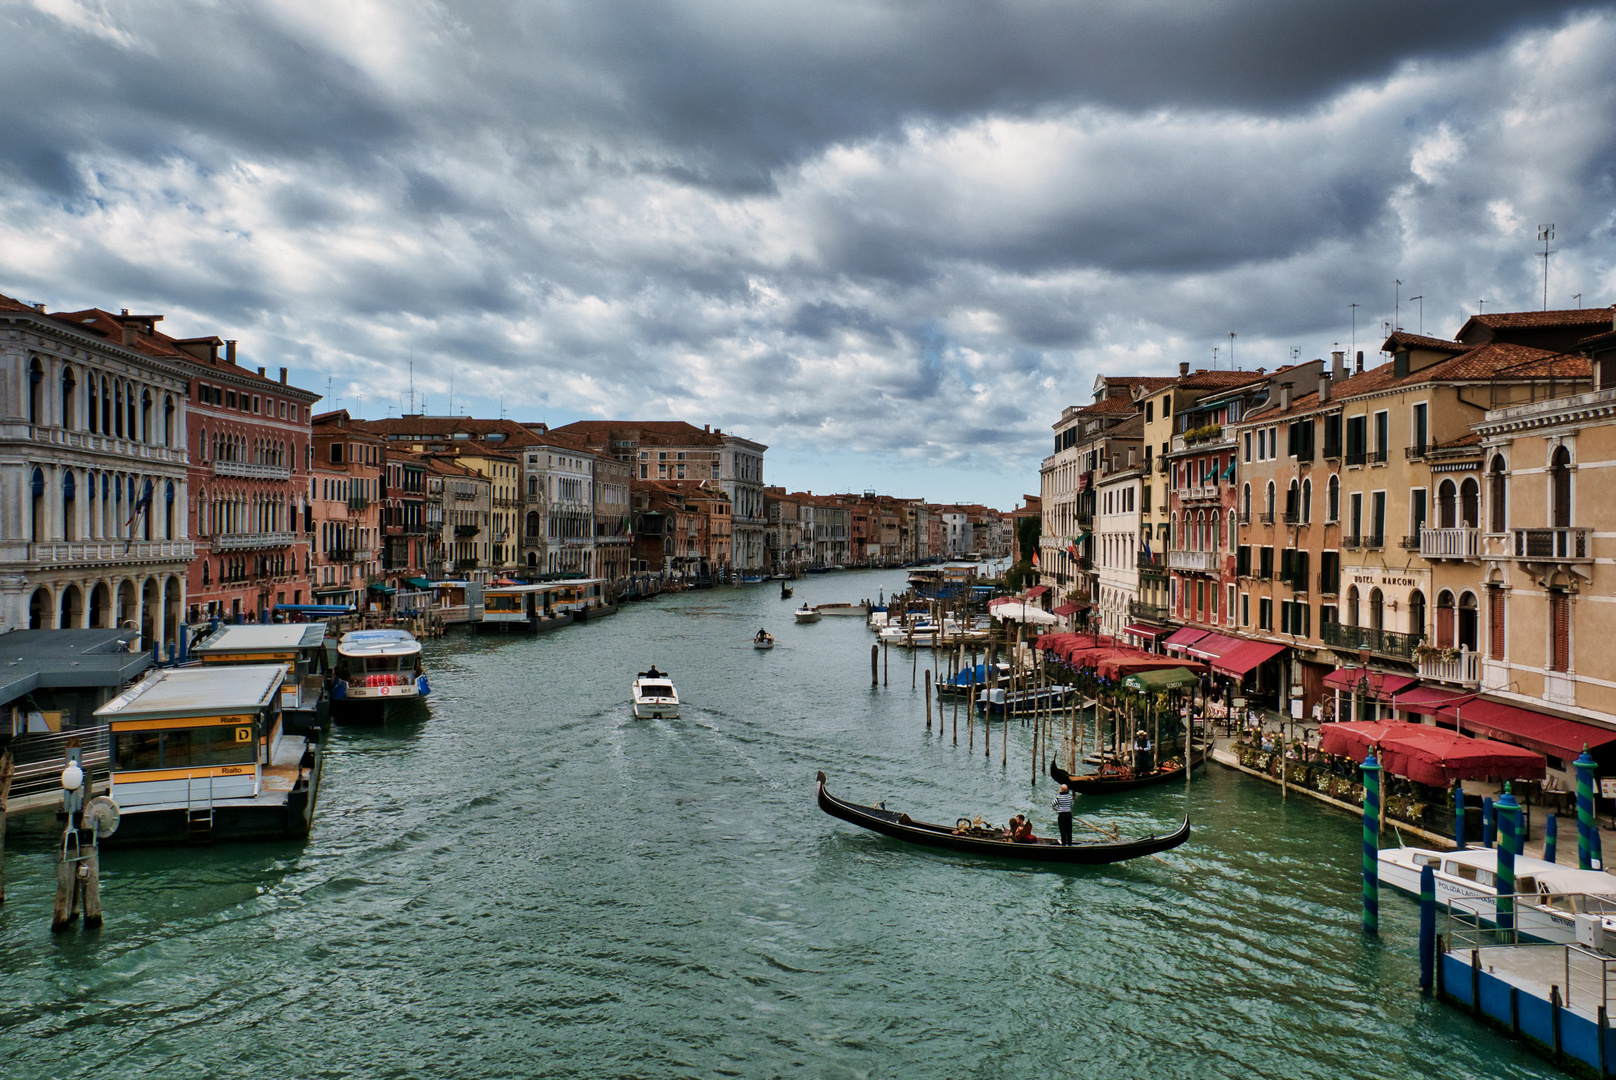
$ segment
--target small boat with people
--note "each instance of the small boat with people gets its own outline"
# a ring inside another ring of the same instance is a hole
[[[1176,756],[1146,770],[1139,770],[1123,762],[1108,757],[1101,760],[1098,771],[1092,774],[1070,774],[1052,758],[1049,768],[1049,776],[1058,783],[1066,784],[1080,794],[1113,794],[1170,782],[1182,782],[1185,778],[1183,756]],[[1205,766],[1207,749],[1203,744],[1192,749],[1192,767],[1199,768]]]
[[[773,648],[775,644],[775,638],[765,630],[760,628],[758,632],[754,637],[752,643],[754,648],[760,650],[768,650]]]
[[[420,705],[431,691],[423,666],[421,644],[410,632],[397,629],[356,630],[345,634],[338,640],[335,676],[332,688],[332,712],[341,719],[388,719],[397,713]]]
[[[1556,942],[1575,928],[1573,919],[1584,897],[1596,896],[1616,904],[1616,877],[1602,870],[1584,870],[1518,854],[1514,860],[1516,926],[1523,938]],[[1444,905],[1452,901],[1470,901],[1465,910],[1479,913],[1485,923],[1487,910],[1497,911],[1493,904],[1477,904],[1473,901],[1497,901],[1498,849],[1472,848],[1455,851],[1400,846],[1381,850],[1377,856],[1378,881],[1418,899],[1421,871],[1427,865],[1433,869],[1436,902]]]
[[[680,714],[680,701],[678,693],[668,674],[660,671],[653,664],[648,671],[639,672],[631,685],[632,705],[635,717],[641,719],[667,719],[678,718]]]
[[[1027,862],[1076,865],[1104,865],[1152,855],[1178,846],[1190,837],[1190,823],[1187,816],[1170,833],[1127,840],[1112,832],[1114,839],[1063,845],[1058,840],[1035,837],[1013,841],[1006,832],[981,823],[979,819],[959,818],[953,827],[916,821],[906,813],[889,810],[884,806],[865,806],[840,799],[828,793],[826,774],[821,770],[817,776],[817,802],[823,812],[871,831],[915,845],[966,854],[1015,859]]]
[[[814,623],[820,620],[822,614],[815,608],[805,602],[802,606],[795,610],[794,615],[797,623],[801,624]]]

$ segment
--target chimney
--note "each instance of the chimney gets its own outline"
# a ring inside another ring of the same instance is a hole
[[[711,428],[710,424],[704,424],[704,432],[711,433]]]
[[[288,368],[283,366],[279,370],[279,380],[282,385],[287,384],[288,374]]]
[[[1332,380],[1340,380],[1345,376],[1344,351],[1337,350],[1332,352],[1331,377]]]
[[[1320,403],[1328,402],[1330,398],[1331,381],[1329,377],[1320,376],[1318,383],[1318,399]]]
[[[134,347],[136,339],[136,328],[128,324],[123,324],[122,329],[122,344],[126,347]]]
[[[1179,373],[1180,377],[1188,376],[1190,367],[1189,362],[1184,361],[1179,363]]]
[[[226,363],[233,365],[237,363],[236,349],[237,341],[226,339]]]
[[[33,305],[35,310],[41,313],[45,313],[47,304],[44,302],[37,302]]]
[[[1364,352],[1358,349],[1356,355],[1355,374],[1361,374],[1364,370]]]
[[[1281,412],[1288,411],[1291,405],[1292,386],[1289,382],[1280,384],[1279,391],[1279,407]]]
[[[258,366],[257,369],[257,373],[260,378],[265,377],[266,370],[264,366]]]

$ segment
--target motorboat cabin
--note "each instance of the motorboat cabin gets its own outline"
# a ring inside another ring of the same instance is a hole
[[[290,664],[245,665],[216,663],[156,670],[97,710],[95,715],[109,725],[111,796],[122,812],[114,843],[207,842],[213,840],[295,838],[309,834],[322,765],[318,737],[288,735],[283,726],[282,691]]]
[[[795,610],[794,615],[796,622],[800,624],[819,622],[822,614],[814,607],[805,602],[801,607]]]
[[[1381,850],[1377,859],[1379,881],[1416,898],[1420,895],[1420,871],[1426,865],[1432,866],[1437,902],[1496,900],[1498,851],[1484,847],[1455,851],[1404,847]],[[1548,935],[1563,933],[1571,929],[1576,897],[1604,896],[1616,903],[1616,877],[1602,870],[1586,870],[1519,855],[1514,858],[1515,895],[1540,897],[1538,904],[1519,903],[1518,927],[1524,936],[1553,940]]]
[[[636,718],[645,719],[650,718],[659,719],[679,717],[680,702],[677,690],[667,674],[660,672],[653,666],[649,672],[640,672],[631,687],[633,710]]]
[[[330,704],[328,689],[331,671],[328,656],[326,623],[223,625],[191,647],[191,655],[202,664],[253,664],[276,663],[288,665],[290,670],[281,687],[283,724],[289,734],[299,734],[324,727],[329,720]]]
[[[394,629],[352,631],[342,636],[337,645],[337,663],[333,688],[333,710],[338,719],[385,719],[395,713],[420,704],[430,692],[422,661],[421,644],[410,632]]]

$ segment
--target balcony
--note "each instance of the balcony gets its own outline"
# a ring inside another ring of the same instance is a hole
[[[1343,536],[1340,541],[1340,545],[1342,549],[1351,550],[1357,550],[1362,546],[1361,537],[1357,535],[1352,535],[1348,536]]]
[[[249,533],[223,534],[212,537],[212,549],[217,552],[289,547],[298,542],[300,534],[288,531]]]
[[[1295,527],[1303,524],[1300,513],[1296,511],[1286,511],[1283,516],[1284,525]]]
[[[1140,552],[1136,557],[1136,565],[1138,569],[1161,572],[1167,567],[1162,554],[1158,552],[1146,553]]]
[[[1342,446],[1338,443],[1325,442],[1321,456],[1325,460],[1338,460],[1342,458]]]
[[[463,538],[476,536],[481,530],[481,526],[473,524],[458,524],[454,526],[454,536]]]
[[[1241,525],[1250,525],[1251,515],[1249,511],[1243,511],[1237,514],[1237,522]]]
[[[1365,464],[1368,456],[1366,450],[1355,450],[1346,452],[1343,461],[1348,466],[1361,466]]]
[[[1384,536],[1379,534],[1373,534],[1363,538],[1363,547],[1366,549],[1382,549],[1384,546]]]
[[[1368,463],[1372,465],[1385,465],[1388,461],[1388,452],[1383,449],[1369,451],[1367,454]]]
[[[1264,525],[1270,525],[1274,524],[1275,518],[1275,513],[1271,511],[1262,512],[1258,515],[1260,523]]]
[[[1592,562],[1588,544],[1589,528],[1556,527],[1550,528],[1512,529],[1512,550],[1514,558],[1532,561],[1564,563],[1577,562]]]
[[[1434,444],[1430,443],[1419,443],[1405,448],[1405,455],[1406,459],[1411,461],[1424,459],[1430,452],[1433,448]]]
[[[1471,527],[1422,529],[1418,538],[1419,554],[1428,559],[1442,559],[1475,560],[1480,558],[1480,529]]]
[[[1424,636],[1375,629],[1338,623],[1326,623],[1321,628],[1321,638],[1327,646],[1344,651],[1355,652],[1366,648],[1375,655],[1412,663],[1415,649]]]
[[[191,562],[195,556],[195,542],[188,539],[165,541],[135,541],[131,543],[122,540],[51,542],[30,543],[29,559],[42,565],[91,565],[100,564],[123,565],[162,562]]]
[[[355,553],[354,549],[346,548],[331,548],[325,554],[326,560],[331,563],[352,562],[355,557]]]
[[[1208,551],[1170,550],[1167,554],[1167,562],[1169,570],[1217,574],[1221,569],[1222,554],[1218,552]]]
[[[1444,660],[1438,650],[1422,650],[1427,655],[1417,658],[1419,679],[1448,683],[1470,688],[1478,688],[1480,681],[1480,655],[1462,647],[1454,659]]]
[[[1131,619],[1143,620],[1160,624],[1168,620],[1169,614],[1169,608],[1165,605],[1159,605],[1137,600],[1129,600],[1129,614]]]
[[[291,468],[287,466],[265,465],[232,461],[214,460],[212,466],[214,475],[219,476],[285,481],[291,478]]]
[[[475,570],[478,566],[478,559],[472,558],[454,560],[453,567],[456,571]]]

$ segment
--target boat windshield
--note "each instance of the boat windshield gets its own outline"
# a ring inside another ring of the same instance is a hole
[[[364,658],[362,662],[362,670],[367,673],[391,673],[403,670],[413,670],[415,657],[410,655],[403,656],[385,656]]]
[[[250,726],[212,725],[175,730],[121,732],[117,734],[115,748],[115,768],[120,771],[249,763],[255,760],[257,745]]]
[[[485,597],[485,613],[508,614],[520,614],[523,609],[523,597],[519,594],[490,594]]]
[[[642,696],[671,696],[673,688],[671,683],[663,682],[641,682],[640,687]]]

